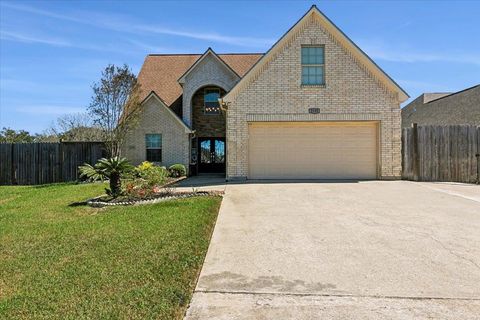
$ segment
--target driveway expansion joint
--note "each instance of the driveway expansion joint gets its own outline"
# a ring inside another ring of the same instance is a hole
[[[361,298],[384,299],[414,300],[447,300],[470,301],[480,301],[480,297],[476,298],[468,297],[444,297],[432,296],[428,297],[416,296],[406,296],[384,295],[373,295],[351,294],[315,293],[306,293],[284,292],[269,292],[261,291],[263,292],[240,291],[216,290],[195,290],[195,293],[212,294],[240,295],[260,295],[285,296],[308,297],[326,297],[349,298]]]
[[[427,188],[434,191],[461,198],[473,201],[479,203],[480,203],[480,197],[476,196],[473,197],[470,195],[465,194],[461,192],[441,189],[442,185],[434,182],[430,182],[432,183],[420,183],[420,186]],[[458,186],[470,187],[471,188],[480,189],[479,185],[462,184],[458,184]],[[434,185],[437,184],[437,186]]]

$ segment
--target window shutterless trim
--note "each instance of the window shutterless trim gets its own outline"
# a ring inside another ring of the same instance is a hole
[[[326,82],[326,78],[325,73],[326,70],[325,65],[325,45],[323,44],[311,44],[309,45],[301,45],[300,57],[301,71],[301,76],[300,78],[301,86],[325,86]],[[316,64],[304,63],[303,60],[303,49],[306,48],[322,48],[322,52],[323,62],[322,64]],[[321,83],[304,83],[303,79],[304,77],[303,72],[303,68],[305,67],[317,67],[322,68],[322,79]]]
[[[145,134],[145,158],[147,161],[154,162],[162,162],[163,156],[162,150],[163,144],[163,139],[162,134],[154,133],[147,133],[149,134]],[[160,138],[160,146],[158,147],[149,147],[147,143],[147,136],[149,136],[150,135],[159,136]],[[159,159],[149,159],[148,155],[148,151],[150,150],[160,150]]]
[[[203,111],[205,116],[217,116],[221,114],[220,107],[219,103],[218,106],[218,112],[214,113],[208,113],[206,110],[206,104],[207,102],[205,99],[206,95],[206,91],[214,91],[218,92],[218,96],[219,98],[221,94],[221,90],[218,88],[210,88],[206,87],[208,88],[204,88],[204,93],[203,91],[204,96]],[[208,101],[209,102],[214,102],[218,103],[218,99],[215,101]]]

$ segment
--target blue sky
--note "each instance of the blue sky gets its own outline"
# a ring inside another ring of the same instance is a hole
[[[456,91],[480,83],[480,2],[473,1],[459,2],[410,1],[406,2],[354,1],[337,2],[321,1],[301,1],[195,2],[179,1],[171,2],[149,1],[0,1],[0,125],[40,133],[62,114],[84,111],[89,102],[92,83],[97,80],[103,67],[110,63],[130,65],[134,72],[138,72],[146,54],[151,53],[203,53],[210,45],[217,53],[238,52],[264,52],[306,12],[314,3],[414,98],[423,92]]]

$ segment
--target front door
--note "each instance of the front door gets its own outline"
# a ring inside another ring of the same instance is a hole
[[[199,148],[200,152],[199,171],[201,173],[225,173],[225,138],[199,138]]]

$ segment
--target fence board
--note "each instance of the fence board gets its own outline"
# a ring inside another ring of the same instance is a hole
[[[415,128],[404,128],[402,131],[402,175],[404,179],[426,181],[446,181],[474,183],[478,181],[478,169],[479,163],[476,154],[480,153],[480,126],[456,126],[418,126]],[[415,145],[417,145],[418,153],[417,157],[419,164],[415,166]]]
[[[13,184],[26,185],[31,185],[61,182],[65,182],[78,180],[78,166],[84,163],[94,164],[99,159],[105,155],[104,144],[99,142],[66,142],[62,143],[4,143],[0,144],[0,185],[9,185]]]

